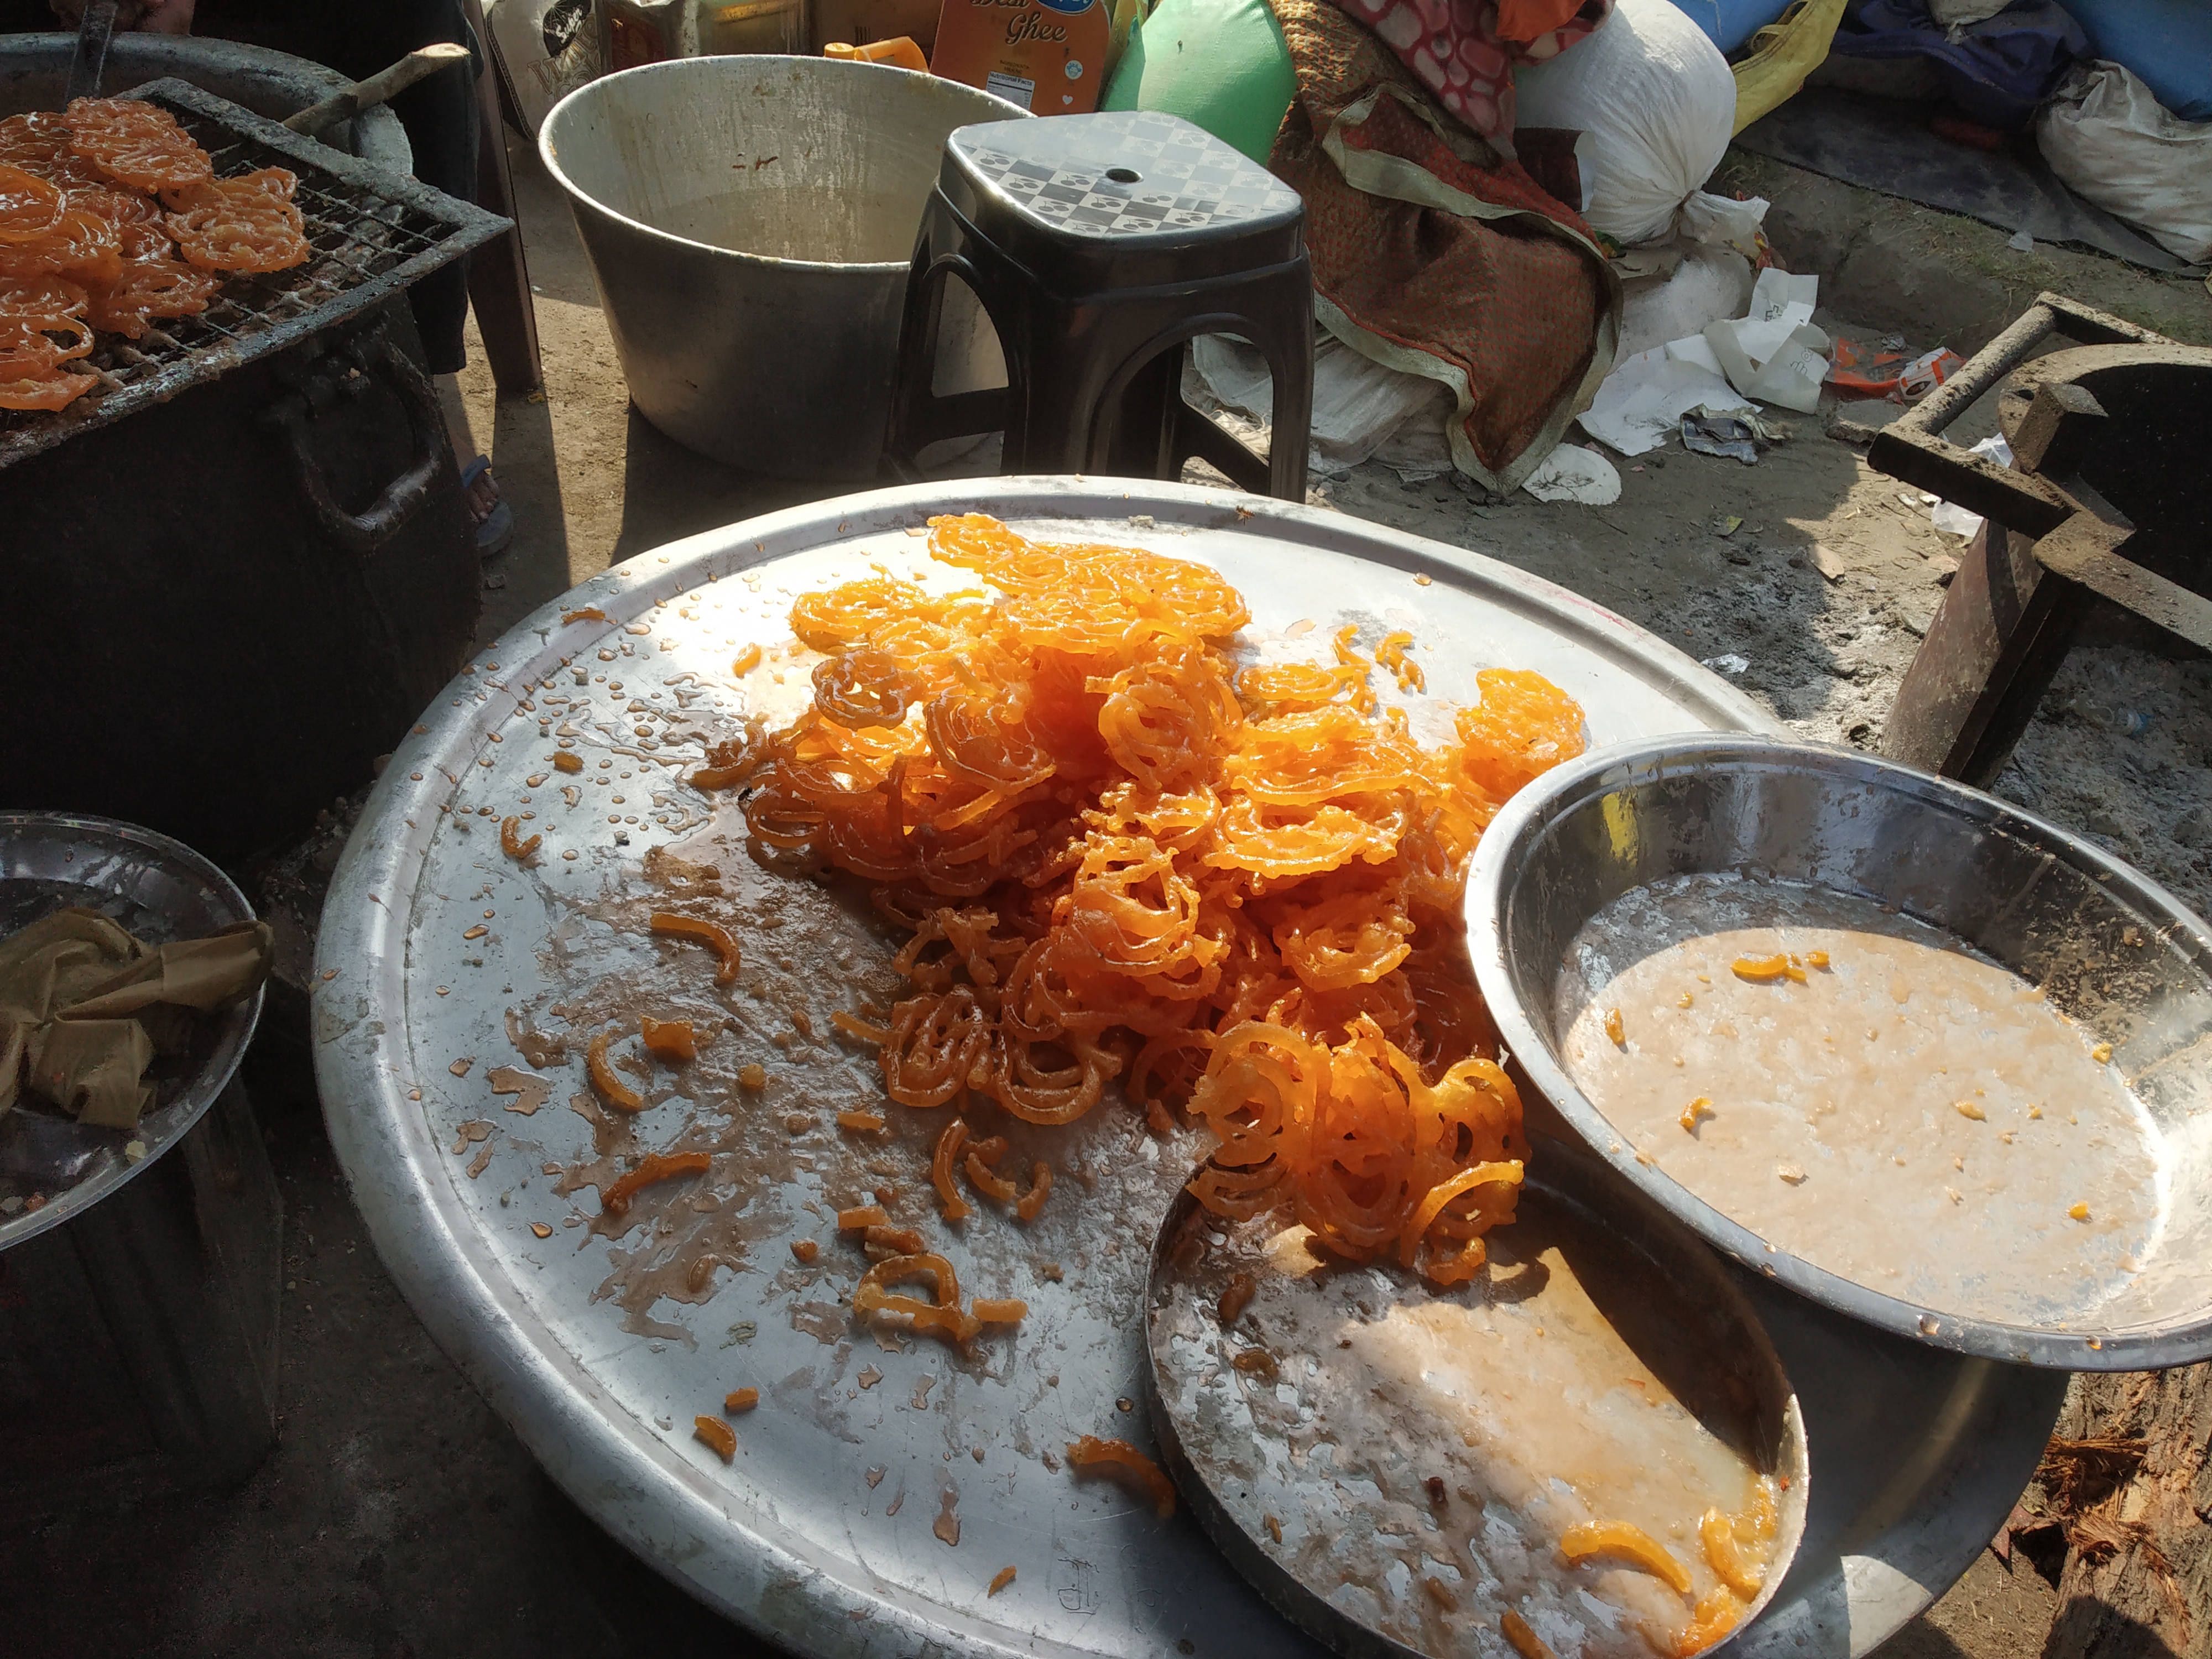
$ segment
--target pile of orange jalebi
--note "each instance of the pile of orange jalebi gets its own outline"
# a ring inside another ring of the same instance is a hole
[[[1182,1106],[1212,1127],[1222,1144],[1193,1189],[1224,1216],[1288,1208],[1330,1249],[1363,1261],[1388,1250],[1443,1282],[1468,1277],[1485,1259],[1479,1235],[1511,1215],[1522,1170],[1521,1110],[1468,967],[1458,909],[1467,860],[1483,829],[1515,788],[1582,748],[1580,708],[1539,675],[1487,669],[1450,744],[1424,749],[1397,708],[1382,709],[1347,628],[1327,664],[1237,667],[1228,642],[1249,618],[1243,597],[1212,568],[1126,547],[1043,545],[975,514],[932,521],[930,551],[995,588],[942,596],[885,576],[801,597],[791,614],[798,638],[820,653],[812,707],[779,732],[760,720],[710,752],[702,786],[754,785],[744,806],[757,855],[772,865],[838,866],[873,882],[875,908],[911,935],[895,960],[915,989],[877,1023],[841,1013],[841,1029],[878,1045],[887,1093],[912,1109],[991,1101],[1031,1123],[1062,1124],[1085,1114],[1115,1079],[1163,1129]]]
[[[210,158],[167,112],[137,100],[76,100],[64,113],[21,114],[0,119],[0,409],[60,409],[101,382],[78,366],[94,349],[94,328],[141,339],[150,321],[203,312],[227,271],[270,271],[302,263],[309,255],[303,218],[290,201],[295,176],[273,167],[233,179],[215,179]]]

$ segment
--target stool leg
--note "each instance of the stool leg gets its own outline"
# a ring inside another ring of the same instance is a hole
[[[1307,489],[1313,391],[1313,347],[1310,311],[1293,339],[1285,340],[1278,336],[1271,349],[1265,346],[1273,376],[1273,402],[1267,493],[1283,500],[1304,503]]]
[[[920,452],[939,440],[989,432],[1005,424],[1017,400],[1011,392],[988,388],[939,398],[933,390],[942,336],[946,282],[956,274],[966,283],[1000,337],[1012,386],[1018,387],[1014,350],[1004,318],[1004,306],[992,304],[992,285],[969,257],[980,252],[951,206],[933,192],[920,231],[904,295],[886,453],[896,470],[910,477],[917,471]]]
[[[1177,453],[1179,414],[1185,407],[1180,392],[1184,347],[1180,342],[1158,352],[1123,380],[1117,395],[1108,396],[1092,440],[1093,469],[1109,476],[1172,480],[1180,475],[1182,459]]]
[[[1314,329],[1310,262],[1302,255],[1297,261],[1266,276],[1245,297],[1246,322],[1243,331],[1268,361],[1273,383],[1273,422],[1266,492],[1280,499],[1303,502],[1306,494],[1314,377]]]
[[[1176,480],[1188,458],[1200,455],[1243,488],[1257,492],[1265,489],[1265,464],[1183,401],[1182,392],[1182,355],[1190,339],[1200,334],[1235,331],[1240,319],[1228,315],[1183,316],[1160,329],[1158,319],[1174,313],[1154,296],[1141,295],[1088,306],[1082,349],[1066,354],[1077,365],[1111,364],[1109,372],[1085,375],[1085,383],[1061,394],[1060,450],[1069,470],[1102,472],[1110,476]]]
[[[1240,315],[1224,314],[1191,319],[1178,331],[1183,337],[1170,355],[1178,371],[1166,386],[1161,470],[1152,476],[1170,479],[1180,478],[1184,464],[1194,458],[1206,461],[1239,488],[1254,494],[1278,493],[1270,459],[1258,454],[1182,398],[1180,371],[1183,349],[1200,335],[1226,335],[1252,342],[1268,361],[1278,413],[1273,422],[1275,431],[1281,432],[1280,402],[1285,375],[1279,350],[1269,349],[1265,333]],[[1299,471],[1295,499],[1304,501],[1304,437],[1310,419],[1309,386],[1304,406],[1294,406]],[[1271,441],[1271,453],[1280,453],[1283,446]]]
[[[1160,476],[1180,477],[1182,464],[1192,459],[1203,459],[1248,494],[1273,494],[1269,465],[1200,410],[1185,403],[1177,413],[1173,471]]]
[[[884,453],[896,469],[910,472],[915,457],[930,440],[924,434],[941,312],[943,275],[935,264],[931,213],[926,213],[910,267],[903,298],[894,376],[894,389]]]
[[[1128,356],[1113,348],[1111,313],[1089,301],[1067,301],[1025,283],[1019,284],[1018,313],[1011,330],[1001,331],[1013,392],[1010,398],[1003,472],[1076,474],[1109,471],[1103,441],[1112,423],[1105,413],[1117,395]]]

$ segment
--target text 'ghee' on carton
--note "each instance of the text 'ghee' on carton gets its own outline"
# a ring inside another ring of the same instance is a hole
[[[934,73],[988,91],[1041,115],[1091,112],[1097,106],[1111,28],[1106,0],[944,0],[930,64]]]

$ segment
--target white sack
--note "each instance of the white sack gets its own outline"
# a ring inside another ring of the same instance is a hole
[[[1594,228],[1629,246],[1668,235],[1679,209],[1708,179],[1729,143],[1737,106],[1735,76],[1717,47],[1671,0],[1620,0],[1599,31],[1544,64],[1516,68],[1516,126],[1572,129],[1589,135],[1576,151],[1584,170],[1584,216]]]
[[[1616,362],[1684,337],[1698,335],[1710,323],[1741,315],[1752,293],[1753,283],[1748,260],[1729,248],[1694,244],[1686,249],[1681,264],[1666,280],[1645,279],[1625,284],[1622,321]]]
[[[2196,264],[2212,261],[2212,124],[2186,123],[2163,107],[2145,83],[2120,64],[2097,62],[2073,76],[2037,116],[2038,146],[2055,174],[2084,198],[2140,228],[2173,255]]]
[[[1451,465],[1442,425],[1456,408],[1449,391],[1438,382],[1379,365],[1331,337],[1316,342],[1309,457],[1310,469],[1337,472],[1374,458],[1405,469],[1449,471]],[[1201,336],[1194,341],[1188,368],[1206,392],[1224,406],[1249,416],[1261,429],[1239,434],[1263,448],[1271,441],[1272,381],[1264,356],[1247,343],[1218,336]]]

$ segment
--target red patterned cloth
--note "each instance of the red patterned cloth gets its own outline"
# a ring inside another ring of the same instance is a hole
[[[1546,61],[1595,31],[1609,14],[1613,0],[1335,0],[1344,11],[1371,29],[1455,116],[1475,133],[1510,155],[1514,120],[1513,64]]]
[[[1327,0],[1271,0],[1295,67],[1298,90],[1276,138],[1268,167],[1302,195],[1318,317],[1330,333],[1373,361],[1444,384],[1457,404],[1445,430],[1456,468],[1496,490],[1512,490],[1551,452],[1611,365],[1618,331],[1619,285],[1581,216],[1541,189],[1518,162],[1465,133],[1376,36]]]

